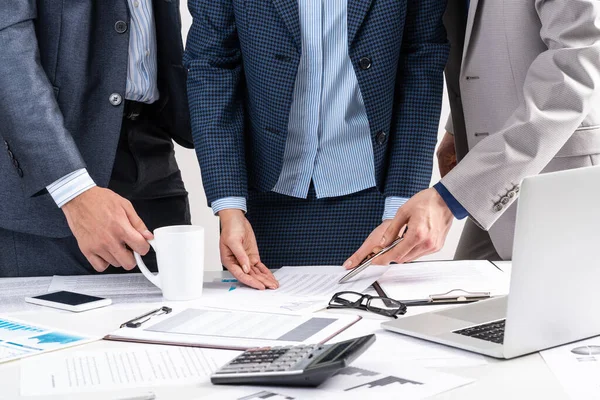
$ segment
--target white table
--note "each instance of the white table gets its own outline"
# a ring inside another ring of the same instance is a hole
[[[473,367],[437,368],[441,371],[475,379],[474,383],[434,397],[434,399],[483,399],[487,400],[498,399],[567,399],[566,395],[538,353],[507,361],[488,359],[490,364]],[[148,311],[149,305],[116,305],[107,308],[94,310],[79,314],[40,308],[40,311],[14,314],[12,316],[32,322],[93,335],[101,335],[116,329],[122,322],[133,318]],[[159,400],[174,399],[178,400],[199,399],[208,394],[219,390],[219,387],[195,386],[168,386],[151,388]],[[0,365],[0,399],[20,399],[20,361]],[[35,397],[35,399],[101,399],[115,399],[141,393],[143,388],[135,391],[129,390],[119,393],[106,393],[65,396]],[[99,349],[107,346],[116,347],[126,347],[132,344],[100,341],[62,351],[77,351],[83,349]],[[216,278],[220,273],[206,277],[211,279]],[[370,318],[365,312],[363,318]]]

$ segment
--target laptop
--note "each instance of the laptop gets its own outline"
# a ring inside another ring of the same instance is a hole
[[[524,178],[520,188],[509,295],[450,308],[402,318],[381,324],[384,329],[494,357],[508,359],[590,337],[600,335],[600,303],[597,293],[600,282],[600,167],[587,167]]]

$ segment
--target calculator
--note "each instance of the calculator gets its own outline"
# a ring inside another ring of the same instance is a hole
[[[211,377],[212,384],[237,384],[260,385],[297,386],[316,387],[340,370],[346,367],[365,351],[375,340],[376,335],[372,334],[350,340],[328,345],[303,345],[279,347],[270,347],[250,349],[234,359],[214,373]]]

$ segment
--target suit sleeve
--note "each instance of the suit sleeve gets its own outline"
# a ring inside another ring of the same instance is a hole
[[[190,0],[189,7],[193,22],[188,38],[186,51],[184,55],[184,63],[188,70],[188,95],[194,143],[201,169],[204,186],[209,205],[218,199],[230,197],[247,197],[247,179],[244,146],[244,127],[245,113],[243,100],[245,80],[243,72],[241,51],[237,33],[232,0]]]
[[[592,108],[600,105],[600,3],[596,0],[570,0],[566,1],[536,0],[536,9],[542,22],[541,37],[548,48],[535,59],[528,70],[523,89],[523,100],[501,130],[481,141],[441,182],[467,210],[474,221],[484,229],[489,229],[508,207],[498,205],[499,200],[518,186],[524,177],[538,174],[555,156],[581,124]],[[513,201],[518,196],[512,196],[508,201]]]
[[[20,177],[25,194],[32,196],[43,192],[47,186],[64,176],[86,167],[71,135],[65,127],[62,114],[58,106],[52,86],[41,64],[34,23],[37,13],[35,0],[2,0],[0,4],[0,137],[3,140],[0,157],[10,157],[13,169],[2,173],[14,173]]]
[[[396,81],[396,89],[390,141],[390,157],[385,190],[385,195],[409,198],[418,192],[429,187],[433,162],[433,154],[437,139],[443,91],[443,73],[449,51],[442,19],[446,8],[446,0],[409,0],[404,34]]]

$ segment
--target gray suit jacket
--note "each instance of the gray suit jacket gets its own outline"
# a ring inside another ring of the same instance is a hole
[[[126,84],[129,32],[121,28],[130,21],[127,0],[77,1],[31,0],[1,0],[0,8],[0,228],[52,237],[62,237],[70,234],[65,218],[45,189],[48,184],[84,166],[98,185],[106,186],[110,179],[122,121],[123,103],[113,106],[109,100],[113,93],[124,96]],[[185,83],[186,73],[181,64],[183,50],[178,0],[153,0],[156,21],[160,100],[153,105],[157,123],[161,125],[181,144],[192,147]]]
[[[462,57],[455,55],[451,59],[462,64],[460,68],[448,66],[448,80],[453,116],[447,129],[454,131],[457,142],[466,143],[469,152],[442,182],[470,214],[471,218],[482,228],[488,230],[499,255],[506,259],[511,258],[515,216],[515,202],[518,196],[520,182],[524,177],[548,171],[592,165],[595,154],[600,153],[600,34],[600,3],[596,0],[471,0]],[[449,4],[448,20],[460,24],[458,4],[465,0],[456,0]],[[450,39],[459,38],[460,27],[448,26]]]

